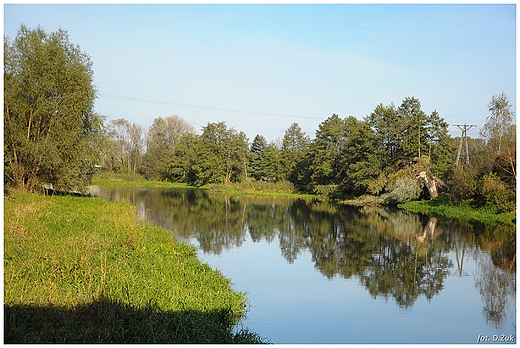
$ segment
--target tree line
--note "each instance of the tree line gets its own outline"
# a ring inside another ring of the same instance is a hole
[[[107,126],[107,139],[110,146],[106,147],[104,167],[113,172],[140,174],[151,180],[164,180],[186,183],[197,186],[253,181],[290,182],[297,191],[325,195],[337,199],[366,195],[381,196],[389,204],[399,203],[428,196],[424,183],[417,179],[417,173],[424,172],[446,185],[445,190],[454,201],[473,199],[483,204],[489,204],[499,207],[501,211],[513,211],[516,186],[516,127],[513,123],[511,104],[506,94],[493,95],[488,106],[491,114],[481,132],[481,138],[468,139],[469,164],[464,162],[456,163],[457,148],[463,139],[451,137],[448,133],[448,125],[436,111],[426,114],[417,98],[407,96],[397,108],[393,103],[387,106],[380,104],[361,121],[352,116],[342,118],[334,114],[320,123],[312,141],[296,122],[287,128],[282,138],[269,142],[259,133],[249,144],[247,136],[222,122],[208,123],[199,134],[180,116],[157,117],[148,131],[123,119],[108,121]]]
[[[428,114],[422,110],[420,100],[414,97],[406,97],[399,106],[379,104],[361,120],[351,116],[344,118],[334,114],[320,123],[312,140],[296,122],[287,128],[282,138],[269,142],[260,133],[250,142],[245,133],[228,126],[225,122],[209,123],[202,127],[200,134],[185,120],[176,115],[156,118],[148,129],[124,119],[109,120],[93,111],[96,96],[91,58],[70,42],[64,29],[47,35],[41,28],[32,30],[22,25],[15,40],[4,39],[4,184],[36,192],[43,184],[64,190],[83,190],[87,184],[95,166],[100,165],[110,172],[140,174],[148,179],[182,182],[197,186],[256,181],[291,183],[296,191],[325,195],[337,199],[369,195],[380,197],[384,203],[394,204],[429,196],[424,181],[418,180],[419,172],[445,186],[445,191],[453,201],[468,200],[497,207],[502,211],[514,210],[516,187],[516,129],[512,104],[505,93],[492,96],[488,106],[490,114],[477,139],[468,139],[469,163],[455,163],[457,148],[462,139],[448,135],[448,124],[435,110]]]

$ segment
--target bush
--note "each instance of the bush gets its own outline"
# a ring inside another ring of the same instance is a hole
[[[395,205],[405,203],[409,201],[416,200],[419,198],[422,191],[422,189],[415,179],[408,178],[399,178],[395,183],[388,194],[384,196],[383,204],[390,205]]]
[[[459,202],[467,200],[473,199],[476,193],[476,170],[469,168],[464,168],[462,165],[454,170],[448,186],[449,190],[448,196],[452,202]]]
[[[515,211],[516,205],[516,195],[514,191],[509,190],[504,182],[494,173],[490,173],[483,176],[483,178],[479,181],[477,193],[477,202],[481,205],[496,207],[498,213],[506,213]]]

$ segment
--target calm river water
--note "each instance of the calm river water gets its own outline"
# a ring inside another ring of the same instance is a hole
[[[516,343],[516,255],[515,228],[506,226],[490,227],[450,221],[384,208],[339,206],[325,202],[307,202],[303,200],[222,195],[194,189],[129,189],[92,187],[92,192],[104,199],[129,201],[137,206],[137,214],[155,224],[172,231],[172,238],[198,246],[200,258],[232,279],[236,289],[247,292],[251,308],[241,324],[274,343],[474,343],[478,341]]]

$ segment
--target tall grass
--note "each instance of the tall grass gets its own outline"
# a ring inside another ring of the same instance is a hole
[[[135,207],[123,202],[108,202],[92,198],[66,197],[51,197],[16,193],[4,198],[4,275],[5,343],[205,343],[262,342],[256,333],[245,330],[234,333],[233,328],[245,314],[247,303],[245,293],[234,289],[230,280],[197,259],[195,247],[176,242],[170,231],[136,222]]]

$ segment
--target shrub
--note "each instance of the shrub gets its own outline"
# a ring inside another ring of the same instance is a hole
[[[448,196],[452,202],[458,202],[473,199],[476,193],[476,170],[469,168],[465,168],[461,166],[454,171],[448,185],[449,191]]]
[[[384,204],[389,205],[395,205],[405,203],[413,200],[417,200],[420,196],[422,189],[416,180],[409,178],[399,178],[390,189],[392,190],[384,197]]]
[[[479,181],[477,193],[478,203],[482,205],[496,207],[498,213],[505,213],[515,211],[516,203],[516,195],[514,191],[509,190],[504,182],[494,173],[490,173],[483,176],[483,178]]]

